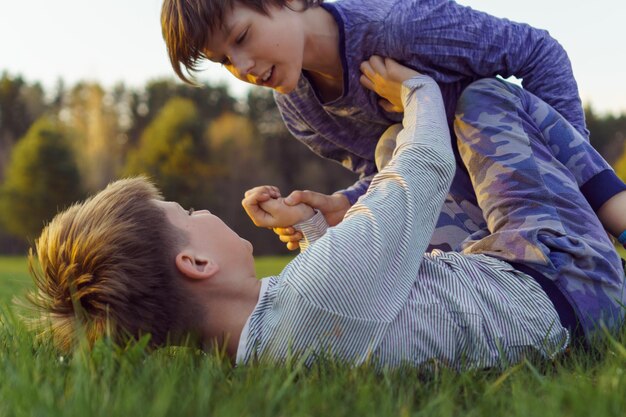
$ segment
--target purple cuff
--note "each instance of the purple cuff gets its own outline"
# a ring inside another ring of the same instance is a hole
[[[615,195],[623,191],[626,191],[626,185],[622,180],[618,178],[613,170],[607,169],[597,174],[580,187],[582,193],[590,204],[594,211],[598,211],[603,204]]]
[[[340,193],[344,195],[349,199],[350,205],[354,205],[361,195],[365,194],[368,189],[372,179],[374,175],[371,175],[362,179],[356,183],[352,186],[346,189],[338,191]]]

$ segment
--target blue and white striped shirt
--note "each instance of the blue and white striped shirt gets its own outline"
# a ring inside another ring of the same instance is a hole
[[[565,347],[568,337],[551,302],[533,279],[501,261],[481,255],[466,255],[436,251],[424,254],[454,173],[455,165],[440,90],[429,77],[421,76],[406,82],[402,93],[406,114],[404,130],[399,134],[393,159],[374,179],[368,191],[349,211],[339,226],[327,228],[320,213],[300,227],[306,236],[302,252],[278,276],[267,279],[264,291],[246,326],[237,361],[246,362],[258,358],[281,362],[291,354],[307,355],[308,362],[323,354],[354,364],[370,362],[378,366],[420,365],[435,360],[455,368],[492,366],[521,359],[521,355],[533,351],[549,357]]]

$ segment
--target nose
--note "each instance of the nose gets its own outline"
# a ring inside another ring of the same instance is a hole
[[[236,71],[235,75],[242,80],[249,81],[250,76],[255,77],[255,75],[250,73],[254,67],[254,60],[248,55],[244,53],[234,53],[230,58],[234,71]]]

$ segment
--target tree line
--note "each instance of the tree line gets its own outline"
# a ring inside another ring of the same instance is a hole
[[[117,178],[145,174],[155,181],[167,199],[179,201],[183,206],[211,209],[239,233],[252,241],[258,254],[287,252],[271,232],[254,227],[245,214],[240,203],[246,190],[256,185],[275,184],[287,193],[294,189],[312,189],[328,193],[352,184],[357,177],[336,163],[318,158],[305,146],[292,138],[283,125],[269,91],[255,89],[244,100],[235,100],[224,85],[205,85],[195,88],[167,79],[151,81],[141,88],[132,88],[119,84],[108,90],[95,83],[79,83],[69,87],[60,81],[52,91],[46,91],[37,83],[29,83],[22,78],[4,73],[0,79],[0,253],[23,253],[57,211],[98,191]]]
[[[96,192],[117,178],[141,174],[147,175],[157,183],[166,199],[179,201],[183,206],[210,209],[240,234],[252,241],[257,254],[283,253],[287,251],[271,232],[254,227],[239,204],[246,189],[263,184],[278,185],[285,194],[294,189],[311,189],[327,193],[350,186],[357,177],[336,163],[317,157],[305,146],[292,138],[283,125],[269,90],[253,89],[245,99],[235,100],[224,85],[204,85],[198,89],[168,79],[154,80],[139,88],[130,88],[121,83],[108,90],[96,83],[83,82],[68,87],[60,80],[52,91],[45,91],[40,84],[27,82],[21,77],[3,73],[0,79],[0,253],[23,253],[57,211]],[[626,179],[626,155],[623,148],[626,135],[626,115],[600,117],[589,106],[586,113],[592,143],[615,167],[621,177]]]

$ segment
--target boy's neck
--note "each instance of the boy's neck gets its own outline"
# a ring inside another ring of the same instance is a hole
[[[252,313],[258,301],[262,282],[255,277],[251,277],[235,291],[213,292],[207,294],[203,301],[205,308],[203,338],[208,346],[220,349],[225,349],[226,354],[232,359],[236,358],[241,333],[248,318]]]
[[[343,88],[343,69],[341,61],[339,42],[339,29],[337,23],[331,14],[322,7],[313,7],[303,12],[303,22],[306,26],[305,53],[303,60],[303,70],[308,71],[309,79],[313,81],[314,86],[324,101],[328,101],[341,95]]]

